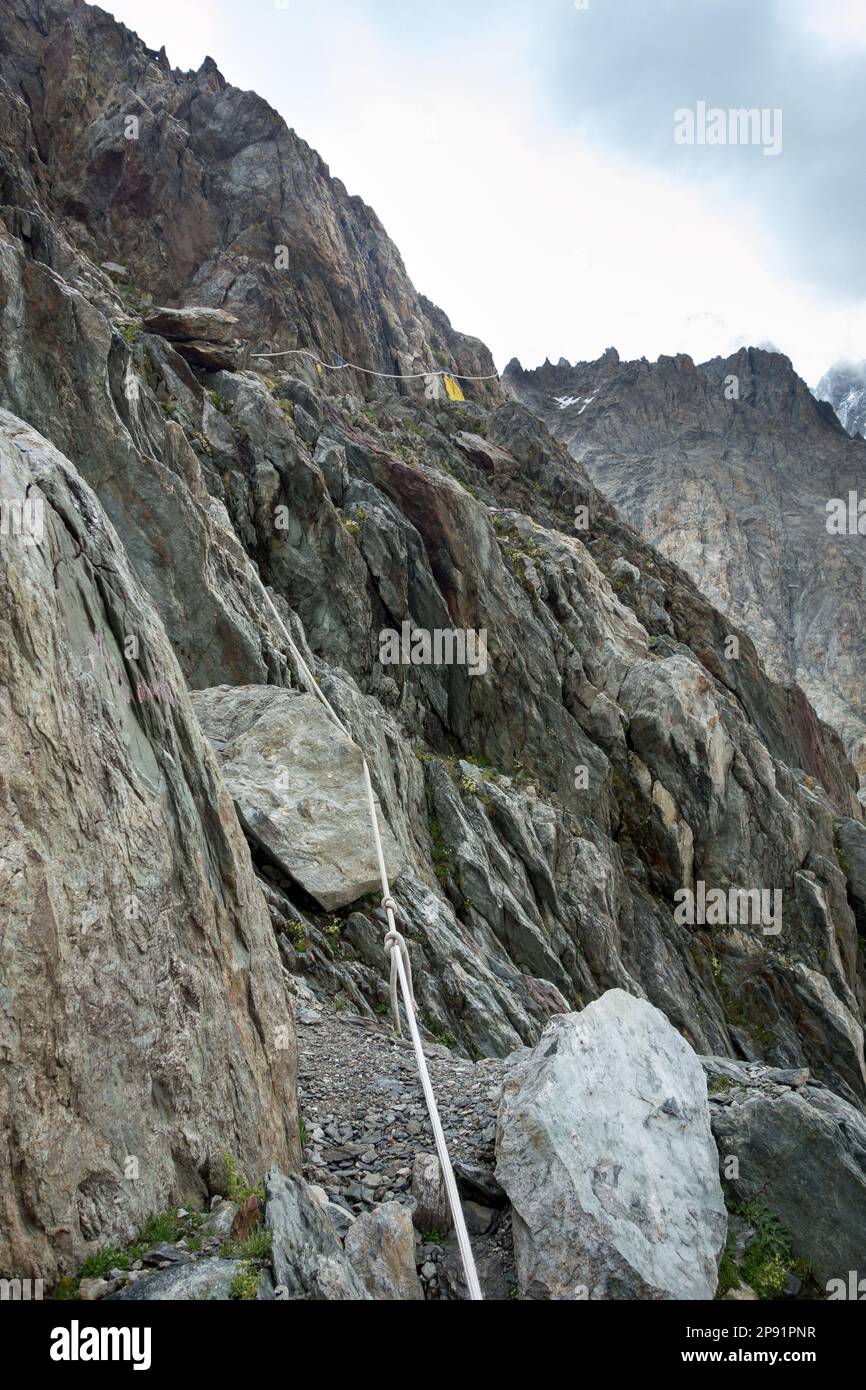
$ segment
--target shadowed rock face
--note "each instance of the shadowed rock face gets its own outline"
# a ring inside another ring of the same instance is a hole
[[[0,1013],[0,1121],[7,1141],[0,1164],[0,1271],[53,1280],[101,1245],[131,1238],[154,1210],[206,1198],[208,1165],[226,1151],[241,1155],[249,1170],[298,1161],[293,1034],[272,933],[234,810],[197,724],[180,670],[157,617],[90,488],[48,442],[8,413],[0,411],[0,497],[37,500],[42,509],[42,538],[4,535],[0,544],[0,872],[2,991]]]
[[[866,495],[866,442],[849,437],[826,402],[816,401],[783,355],[745,348],[727,360],[717,359],[698,367],[687,357],[623,363],[612,350],[596,362],[526,370],[512,362],[504,378],[510,390],[548,425],[627,520],[666,555],[684,567],[710,600],[752,636],[768,672],[778,681],[802,686],[821,716],[839,730],[861,775],[866,780],[866,723],[863,694],[866,677],[866,545],[863,534],[828,535],[828,501]]]
[[[822,1286],[837,1278],[847,1283],[849,1271],[860,1267],[866,1245],[866,1120],[861,1112],[810,1079],[809,1072],[781,1072],[716,1058],[703,1060],[710,1085],[710,1114],[721,1165],[737,1201],[757,1203],[771,1211],[792,1236],[795,1256],[809,1262]],[[737,1159],[736,1171],[729,1160]]]

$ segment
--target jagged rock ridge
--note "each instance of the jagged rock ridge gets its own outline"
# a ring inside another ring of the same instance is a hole
[[[526,370],[511,362],[504,377],[509,389],[548,425],[628,521],[665,554],[683,566],[708,597],[753,637],[767,670],[779,682],[801,685],[823,718],[838,728],[862,777],[866,778],[866,722],[863,699],[866,659],[863,596],[866,591],[866,551],[862,534],[829,535],[827,503],[834,498],[848,504],[851,491],[866,497],[866,443],[848,437],[830,407],[814,398],[784,355],[745,348],[731,357],[696,366],[687,355],[624,363],[613,349],[594,362]]]

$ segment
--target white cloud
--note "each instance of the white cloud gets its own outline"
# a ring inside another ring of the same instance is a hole
[[[136,32],[149,47],[159,49],[164,43],[172,66],[184,69],[198,69],[207,54],[214,56],[217,48],[229,55],[232,49],[227,43],[228,29],[223,20],[219,5],[211,0],[102,0],[101,7],[112,13],[117,20]]]
[[[805,10],[803,22],[807,30],[834,47],[866,48],[866,5],[863,0],[805,0]]]

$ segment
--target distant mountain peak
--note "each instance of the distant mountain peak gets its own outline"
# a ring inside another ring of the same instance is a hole
[[[842,361],[832,366],[819,383],[814,392],[817,399],[831,404],[844,429],[850,434],[856,437],[866,436],[866,361],[855,363]]]

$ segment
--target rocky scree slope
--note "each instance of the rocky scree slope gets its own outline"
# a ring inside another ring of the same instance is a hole
[[[13,1217],[36,1264],[50,1247],[59,1272],[169,1197],[215,1191],[210,1149],[238,1152],[250,1174],[299,1163],[292,1118],[293,1035],[282,992],[374,1019],[388,1000],[381,911],[367,899],[370,866],[346,852],[368,841],[361,812],[334,817],[320,731],[261,583],[369,761],[391,837],[396,886],[427,1032],[466,1057],[502,1057],[539,1039],[548,1021],[618,989],[652,1002],[698,1052],[804,1069],[857,1107],[866,1099],[863,1053],[866,832],[844,748],[798,689],[769,681],[745,633],[739,662],[724,659],[731,626],[678,568],[622,522],[571,455],[528,410],[489,391],[460,405],[319,374],[312,365],[213,371],[221,355],[189,348],[272,332],[268,298],[236,303],[185,272],[164,270],[167,307],[204,300],[179,320],[141,310],[156,269],[144,252],[119,272],[125,235],[158,248],[166,230],[137,212],[123,232],[128,165],[144,155],[119,142],[100,216],[119,243],[91,228],[66,181],[90,168],[105,78],[210,94],[192,100],[248,154],[233,164],[243,200],[255,200],[259,112],[212,75],[172,75],[127,32],[87,6],[14,4],[3,10],[0,103],[0,404],[14,498],[55,473],[74,500],[56,509],[74,543],[68,569],[86,594],[75,638],[87,648],[105,625],[107,567],[120,573],[112,662],[99,675],[94,724],[123,719],[122,773],[164,787],[165,844],[144,918],[168,945],[126,962],[127,981],[179,1030],[171,1085],[146,1051],[139,1019],[124,1022],[128,1058],[112,1080],[118,1111],[139,1111],[139,1066],[163,1137],[145,1190],[123,1186],[123,1163],[137,1137],[113,1134],[101,1091],[115,1058],[89,1017],[71,1007],[50,1043],[43,1000],[57,952],[28,953],[15,944],[35,923],[66,922],[70,969],[94,947],[79,923],[102,922],[106,962],[94,985],[98,1011],[113,940],[127,932],[114,901],[138,872],[88,814],[108,753],[71,751],[69,777],[60,783],[33,694],[67,690],[66,639],[39,647],[38,680],[16,599],[32,550],[3,546],[9,699],[19,711],[17,778],[30,757],[41,799],[60,798],[88,846],[69,838],[69,861],[120,878],[102,898],[79,868],[72,907],[49,885],[44,913],[34,914],[26,876],[11,919],[13,975],[3,1007],[18,1088],[37,1093],[55,1050],[83,1048],[101,1072],[77,1135],[80,1168],[52,1144],[14,1114]],[[754,926],[691,929],[673,921],[674,893],[697,882],[782,891],[785,927],[777,938]],[[378,634],[407,622],[426,630],[485,629],[490,663],[482,676],[456,666],[383,667]],[[410,337],[419,302],[369,280],[371,254],[347,243],[349,274]],[[2,784],[7,863],[35,834],[11,774]],[[360,361],[391,358],[395,331],[345,310]],[[183,1099],[203,1054],[215,1055],[219,1094]],[[206,327],[200,309],[229,305],[248,322]],[[176,960],[178,1005],[163,1010],[163,974]],[[53,586],[60,531],[37,556]],[[215,223],[229,195],[216,177],[206,188]],[[274,331],[319,334],[319,325],[299,313]],[[308,296],[327,296],[333,267],[320,263]],[[207,1045],[207,1028],[232,1025],[243,1040]],[[258,1096],[244,1123],[227,1124],[253,1082]],[[247,267],[256,284],[271,282],[271,253]],[[326,852],[344,871],[337,889],[320,874]],[[310,158],[288,140],[287,180]],[[197,952],[214,954],[207,996]],[[15,1037],[44,1038],[46,1053],[22,1049]],[[164,157],[156,141],[141,177]],[[163,824],[143,792],[148,825]],[[205,879],[216,906],[198,904]]]
[[[862,534],[828,535],[827,503],[866,488],[866,443],[847,434],[826,402],[816,401],[787,358],[775,353],[746,348],[731,357],[696,366],[687,355],[624,363],[612,349],[595,362],[549,364],[531,372],[512,361],[503,378],[512,394],[542,419],[629,523],[688,572],[709,599],[753,637],[768,672],[780,683],[801,685],[822,717],[840,732],[862,779],[866,778],[866,724],[863,699],[866,661],[863,615],[866,554]]]

